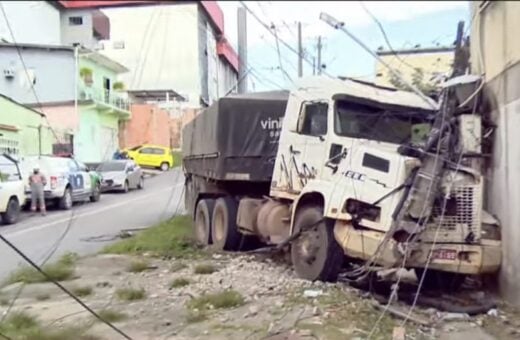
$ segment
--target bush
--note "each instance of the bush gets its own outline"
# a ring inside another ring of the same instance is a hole
[[[194,271],[195,274],[200,274],[204,275],[211,274],[217,271],[217,269],[214,265],[210,264],[200,264],[195,266]]]
[[[191,282],[189,279],[185,278],[178,278],[174,280],[173,280],[171,284],[170,283],[170,288],[177,288],[186,286],[190,284]]]
[[[72,289],[72,291],[75,295],[79,297],[83,297],[91,295],[93,291],[92,287],[88,286],[79,286],[81,287],[76,287]]]
[[[128,316],[124,313],[113,310],[107,309],[98,312],[98,315],[104,320],[112,323],[121,321],[127,319]]]
[[[129,272],[136,273],[144,271],[148,269],[149,268],[149,264],[145,261],[139,260],[134,260],[128,265],[127,270]]]
[[[42,269],[50,278],[56,281],[63,281],[73,279],[75,272],[74,267],[78,258],[77,254],[69,253],[65,253],[57,262],[43,266]],[[10,284],[18,282],[27,283],[27,284],[45,282],[49,281],[49,279],[32,267],[25,266],[10,274],[5,283],[6,284]]]
[[[195,244],[192,232],[192,225],[191,218],[187,216],[181,216],[161,223],[145,230],[141,233],[131,238],[125,239],[104,248],[103,252],[113,254],[132,254],[136,255],[146,253],[151,253],[156,256],[167,257],[186,258],[195,256],[197,253],[197,248]]]
[[[232,290],[227,290],[222,292],[213,294],[205,294],[193,299],[188,302],[188,307],[192,309],[202,310],[215,309],[224,309],[236,307],[243,305],[245,301],[243,297],[239,292]]]
[[[120,300],[125,301],[132,301],[144,299],[146,296],[145,290],[141,288],[142,289],[125,288],[121,288],[116,290],[116,295]]]

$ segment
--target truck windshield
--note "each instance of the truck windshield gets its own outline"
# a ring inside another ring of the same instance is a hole
[[[430,128],[426,115],[422,116],[408,114],[400,112],[399,113],[345,101],[337,101],[335,107],[335,112],[334,127],[336,135],[354,138],[373,140],[396,144],[401,144],[411,142],[420,143],[429,132]]]

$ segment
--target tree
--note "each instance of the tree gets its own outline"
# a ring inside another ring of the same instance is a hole
[[[435,97],[438,93],[438,84],[427,81],[423,78],[425,78],[424,72],[422,68],[415,68],[411,78],[411,83],[424,94],[431,97],[433,96]],[[397,89],[411,92],[412,90],[397,76],[392,73],[389,80],[392,85]],[[395,71],[399,74],[401,74],[400,70]]]

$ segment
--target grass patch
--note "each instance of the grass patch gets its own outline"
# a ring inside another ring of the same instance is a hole
[[[80,286],[78,287],[74,287],[72,290],[72,291],[75,295],[79,297],[83,297],[91,295],[93,291],[93,288],[89,286]]]
[[[40,294],[36,295],[36,300],[41,301],[45,301],[50,299],[50,295],[45,293]]]
[[[112,323],[122,321],[128,318],[128,317],[129,316],[124,313],[109,309],[105,309],[98,312],[99,316],[103,319],[107,321]]]
[[[200,253],[195,244],[192,232],[192,222],[190,216],[179,216],[147,229],[131,238],[125,239],[104,248],[103,252],[113,254],[130,254],[137,255],[145,253],[150,253],[156,256],[168,258],[191,258]]]
[[[137,273],[142,272],[148,269],[149,267],[149,263],[145,261],[141,260],[134,260],[128,265],[127,270],[128,272]]]
[[[217,271],[217,269],[214,265],[207,263],[205,264],[200,264],[195,266],[194,269],[194,273],[196,274],[200,274],[204,275],[211,274]]]
[[[6,306],[10,305],[10,301],[7,298],[3,297],[5,298],[0,298],[0,306]]]
[[[191,282],[189,279],[180,277],[182,278],[178,278],[172,281],[171,285],[170,283],[170,288],[177,288],[186,286],[190,284]]]
[[[193,299],[188,302],[188,307],[191,309],[203,310],[214,309],[224,309],[237,307],[243,305],[245,302],[243,296],[239,292],[232,290],[227,290],[222,292],[211,294],[205,294]]]
[[[75,268],[74,268],[78,258],[77,254],[71,253],[65,253],[58,261],[54,263],[43,266],[42,269],[51,279],[58,281],[63,281],[73,279],[75,272]],[[25,266],[11,273],[5,282],[5,285],[7,285],[19,282],[30,284],[31,283],[47,282],[49,279],[32,267]]]
[[[173,264],[172,264],[170,268],[170,271],[173,272],[177,272],[183,269],[188,268],[188,265],[183,262],[177,262]]]
[[[125,301],[132,301],[144,299],[146,297],[146,293],[144,289],[125,288],[121,288],[116,290],[116,295],[120,300]]]
[[[9,315],[0,325],[0,331],[4,337],[11,339],[28,340],[68,340],[72,339],[83,340],[94,340],[99,338],[84,333],[86,329],[79,327],[73,327],[67,326],[58,328],[54,326],[52,329],[43,327],[37,319],[33,316],[24,312],[13,311]]]

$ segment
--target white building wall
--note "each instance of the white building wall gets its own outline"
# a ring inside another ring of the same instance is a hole
[[[131,71],[120,77],[128,89],[172,89],[187,97],[194,105],[198,105],[201,92],[201,79],[199,66],[198,29],[198,5],[194,4],[107,9],[102,11],[111,19],[111,40],[102,42],[104,47],[100,52],[128,67]]]
[[[68,45],[73,45],[74,43],[78,43],[88,48],[93,49],[96,45],[97,41],[93,36],[93,20],[91,10],[63,10],[60,16],[62,43]],[[72,24],[70,18],[81,18],[81,24]]]
[[[0,1],[6,13],[10,25],[12,29],[17,43],[50,44],[58,45],[61,41],[60,18],[60,11],[52,5],[45,1]],[[6,22],[4,16],[0,14],[0,38],[12,42],[12,38]]]

